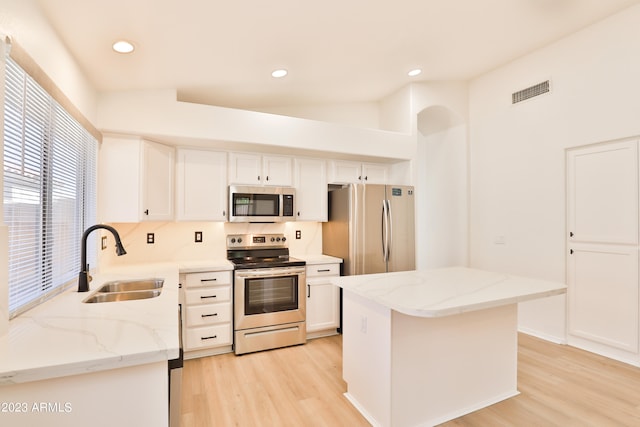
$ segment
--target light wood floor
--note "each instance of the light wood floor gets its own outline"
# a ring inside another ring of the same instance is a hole
[[[238,356],[229,354],[186,361],[183,373],[182,427],[237,426],[365,426],[369,425],[342,395],[347,390],[341,374],[341,335],[311,340],[305,345]],[[574,348],[553,344],[527,335],[519,334],[518,396],[449,422],[442,426],[477,426],[481,427],[516,426],[640,426],[640,369]]]

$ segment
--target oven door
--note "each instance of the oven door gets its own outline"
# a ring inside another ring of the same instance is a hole
[[[236,270],[234,283],[235,329],[238,330],[300,322],[304,322],[306,318],[306,300],[304,292],[305,280],[305,267],[284,267],[282,268],[264,268],[241,270]]]

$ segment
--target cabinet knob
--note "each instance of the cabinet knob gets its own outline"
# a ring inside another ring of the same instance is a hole
[[[365,176],[364,179],[365,181],[368,180],[368,176]]]
[[[362,180],[362,176],[360,176],[359,175],[358,180]]]
[[[269,181],[269,176],[266,176],[266,181]]]
[[[257,180],[260,181],[260,176],[259,177],[258,175]]]
[[[222,215],[224,218],[226,215],[226,211],[223,210]]]
[[[149,211],[147,208],[144,212],[145,215],[149,215]]]

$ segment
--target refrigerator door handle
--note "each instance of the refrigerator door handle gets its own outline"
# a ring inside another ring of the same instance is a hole
[[[382,241],[383,261],[387,262],[388,258],[388,226],[387,222],[388,218],[387,207],[386,200],[382,200],[382,225],[381,229],[382,233]]]
[[[386,261],[388,262],[391,256],[390,251],[393,239],[393,224],[392,213],[390,204],[390,200],[385,200],[387,207],[387,228],[388,226],[387,235],[387,240]]]

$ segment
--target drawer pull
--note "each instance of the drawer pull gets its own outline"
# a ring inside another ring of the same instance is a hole
[[[332,270],[328,269],[318,269],[317,271],[318,273],[323,272],[329,272]]]
[[[200,299],[206,299],[215,298],[218,296],[216,295],[210,295],[208,296],[200,296]]]
[[[202,314],[201,317],[203,318],[210,317],[214,317],[218,315],[218,313],[215,313],[211,314]]]
[[[211,278],[207,279],[201,279],[201,282],[204,282],[217,281],[217,278]]]
[[[217,337],[217,335],[213,335],[215,336],[201,337],[201,340],[203,340],[216,339]]]

